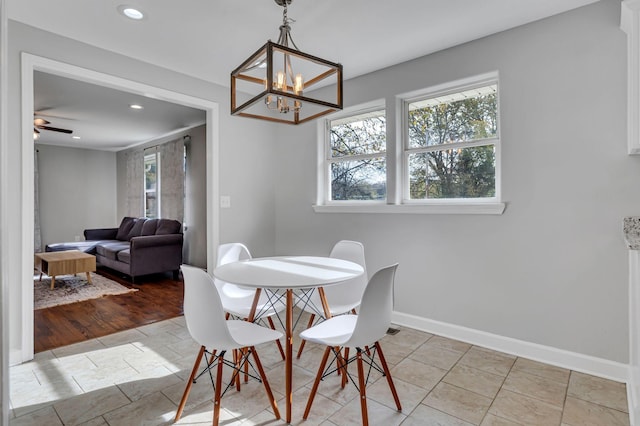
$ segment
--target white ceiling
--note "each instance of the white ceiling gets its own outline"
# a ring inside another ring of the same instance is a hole
[[[117,151],[146,142],[192,127],[204,124],[207,116],[204,111],[71,79],[37,71],[34,74],[34,103],[35,117],[42,118],[50,122],[47,126],[72,130],[72,135],[41,129],[38,143],[52,145]],[[134,104],[140,105],[144,109],[133,109],[129,107]],[[77,141],[72,136],[81,137]]]
[[[191,0],[187,1],[153,0],[7,0],[8,17],[17,21],[198,78],[228,86],[230,72],[269,39],[276,41],[283,9],[272,0]],[[345,80],[351,78],[591,3],[598,0],[399,0],[393,1],[371,0],[294,0],[289,7],[288,16],[296,21],[292,26],[292,36],[298,47],[305,52],[343,64]],[[138,22],[127,19],[118,12],[118,6],[125,3],[145,12],[146,18]],[[101,111],[95,111],[94,122],[114,120],[110,127],[120,127],[115,120],[122,111],[113,109],[114,118],[104,104]],[[48,107],[50,114],[57,115],[58,101],[52,96],[36,107]],[[70,104],[65,114],[76,119],[76,125],[87,119],[79,116],[80,109]],[[79,99],[87,89],[85,85],[72,90]],[[61,123],[50,120],[54,127],[65,127]],[[82,109],[88,116],[88,104],[82,104]],[[154,130],[144,129],[140,133],[149,134]]]

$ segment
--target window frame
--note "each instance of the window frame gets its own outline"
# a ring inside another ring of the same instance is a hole
[[[500,203],[501,197],[501,131],[500,102],[500,87],[497,72],[479,77],[456,81],[429,88],[400,97],[401,103],[402,165],[402,179],[401,203],[409,205],[432,205],[449,204],[454,205]],[[409,146],[408,124],[410,103],[421,101],[454,94],[491,85],[496,85],[496,115],[497,129],[495,137],[452,143],[444,145],[437,145],[415,148]],[[466,148],[494,145],[495,159],[495,197],[463,198],[440,198],[410,199],[409,157],[412,154],[442,151],[450,149]]]
[[[318,122],[317,131],[317,180],[316,202],[312,207],[316,213],[382,213],[415,214],[467,214],[500,215],[504,212],[506,205],[502,200],[501,134],[500,89],[498,70],[487,73],[456,80],[418,90],[358,104],[327,116]],[[448,145],[449,149],[463,143],[465,147],[474,146],[495,145],[495,197],[477,198],[409,199],[408,134],[408,104],[417,100],[433,97],[437,94],[455,93],[491,84],[497,84],[496,120],[498,124],[497,137]],[[386,200],[330,200],[331,181],[330,168],[330,121],[366,113],[376,110],[384,110],[386,121],[386,175],[387,195]]]
[[[161,188],[160,167],[161,169],[160,153],[156,146],[145,150],[143,150],[143,205],[144,216],[148,218],[147,211],[147,193],[155,193],[156,207],[155,218],[159,218],[161,210]],[[155,157],[156,175],[156,183],[154,191],[147,190],[147,175],[145,169],[147,158],[152,156]],[[146,152],[152,150],[154,152]]]
[[[389,161],[388,148],[388,130],[385,137],[385,151],[377,153],[352,155],[341,157],[337,160],[331,156],[331,122],[338,120],[357,116],[377,111],[382,111],[386,121],[387,117],[387,112],[384,100],[371,101],[351,108],[345,108],[341,112],[333,114],[324,119],[319,123],[318,130],[318,140],[322,142],[318,144],[318,166],[319,168],[318,175],[317,201],[316,205],[329,206],[362,205],[366,206],[386,204],[388,199],[388,166],[386,175],[387,195],[383,200],[331,200],[331,166],[334,162],[353,161],[358,161],[366,159],[384,157],[386,167]]]

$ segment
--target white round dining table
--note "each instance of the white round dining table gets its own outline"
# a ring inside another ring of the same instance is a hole
[[[321,299],[326,318],[331,317],[322,286],[333,285],[359,276],[364,273],[364,269],[356,263],[336,258],[311,256],[278,256],[272,257],[255,258],[230,263],[214,268],[213,275],[218,279],[233,284],[256,288],[256,293],[251,316],[247,319],[252,321],[255,310],[255,305],[259,298],[261,289],[265,288],[274,291],[286,291],[285,352],[285,402],[286,422],[291,424],[292,385],[293,331],[293,311],[294,301],[293,290],[317,288]]]

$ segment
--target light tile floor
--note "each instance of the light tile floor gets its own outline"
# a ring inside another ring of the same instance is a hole
[[[385,336],[382,343],[403,407],[402,412],[397,412],[385,379],[376,374],[367,388],[370,423],[374,425],[458,425],[501,425],[593,425],[602,426],[629,425],[625,384],[619,383],[509,355],[400,326],[399,334]],[[188,334],[183,316],[77,344],[37,354],[35,361],[10,368],[11,425],[102,425],[121,426],[171,424],[198,349]],[[321,384],[308,420],[302,421],[302,413],[324,349],[309,343],[300,359],[294,362],[293,424],[330,426],[357,425],[361,423],[357,391],[352,384],[341,390],[337,380],[325,379]],[[251,380],[240,392],[230,391],[222,398],[221,425],[283,425],[283,420],[275,421],[261,384]],[[203,377],[194,385],[179,425],[204,425],[212,422],[212,386],[208,377]],[[282,412],[284,381],[283,365],[274,343],[257,348]]]

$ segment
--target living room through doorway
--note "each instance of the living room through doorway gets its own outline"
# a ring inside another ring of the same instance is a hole
[[[87,339],[94,337],[99,333],[109,333],[146,323],[157,321],[181,314],[182,294],[182,283],[171,279],[170,273],[168,276],[152,276],[136,281],[136,286],[147,287],[148,291],[139,291],[135,294],[124,296],[112,296],[122,301],[110,305],[103,300],[80,302],[73,307],[69,305],[56,311],[37,312],[34,337],[57,335],[51,342],[46,342],[42,345],[34,344],[37,349],[70,343],[80,338]],[[189,224],[184,231],[186,240],[193,245],[185,245],[185,257],[190,263],[207,265],[208,254],[206,250],[209,233],[207,226],[207,202],[211,189],[206,186],[207,169],[211,167],[206,153],[212,143],[207,125],[203,125],[184,130],[190,137],[186,160],[187,169],[185,199],[185,215],[184,222]],[[94,218],[100,216],[86,213],[90,209],[101,210],[100,202],[105,201],[113,207],[115,198],[113,189],[105,191],[92,190],[85,201],[61,202],[59,198],[47,207],[47,213],[55,220],[55,216],[69,217],[69,212],[63,210],[67,207],[78,216],[71,221],[77,224],[87,217]],[[107,156],[117,156],[116,152],[74,148],[67,146],[46,145],[42,144],[40,148],[49,154],[56,150],[66,154],[76,152],[77,157],[65,165],[58,164],[52,168],[55,172],[50,176],[65,177],[65,171],[73,168],[82,171],[82,165],[87,163],[88,151],[101,151],[97,156],[102,160]],[[61,338],[65,333],[54,330],[41,321],[43,318],[51,322],[74,324],[77,329],[72,331],[67,327],[69,338]],[[67,183],[60,190],[67,193],[88,193],[79,189],[77,179],[65,179]],[[127,285],[128,281],[114,271],[98,271],[107,275],[111,274],[110,278]],[[81,227],[59,239],[65,240],[76,238],[81,231]],[[133,322],[127,323],[116,319],[119,311],[125,316],[133,317]],[[97,161],[104,166],[117,164],[117,160]],[[190,238],[190,233],[196,233],[198,238]],[[96,226],[96,222],[88,223],[84,226]],[[34,98],[36,98],[36,87],[34,83]],[[108,174],[117,175],[117,172],[105,172]],[[124,297],[130,297],[130,301],[125,302]],[[61,227],[58,219],[56,229]],[[86,312],[95,312],[94,317]],[[205,111],[201,111],[203,117],[206,117]],[[104,220],[97,225],[104,225]],[[168,138],[176,136],[168,134]],[[92,181],[85,177],[84,181]],[[43,244],[48,242],[45,238]],[[160,306],[159,301],[164,301]]]

